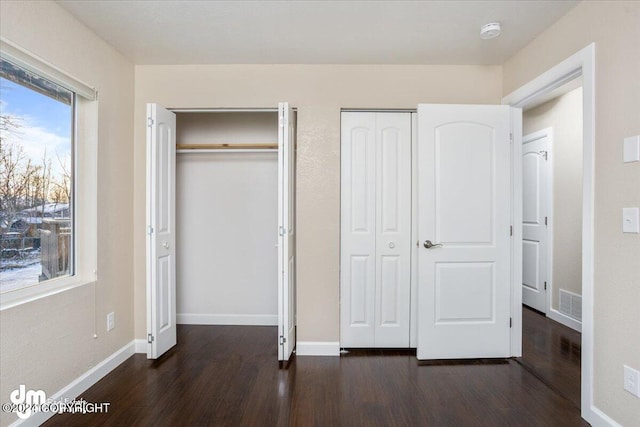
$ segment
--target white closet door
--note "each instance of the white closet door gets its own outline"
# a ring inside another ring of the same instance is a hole
[[[148,344],[147,357],[151,359],[158,358],[177,343],[176,312],[175,229],[175,196],[176,142],[175,138],[176,122],[175,114],[155,104],[147,104],[147,230],[147,314]]]
[[[278,360],[283,361],[288,361],[296,344],[295,327],[295,291],[296,287],[295,272],[295,167],[295,118],[293,110],[288,103],[279,103],[279,132],[278,155],[279,187],[279,268],[278,323],[279,327]]]
[[[342,114],[341,181],[341,346],[346,347],[409,347],[410,291],[411,188],[411,115],[407,113],[346,112]]]
[[[447,359],[493,357],[508,357],[510,353],[510,301],[511,295],[510,262],[511,240],[510,236],[511,198],[510,169],[510,150],[511,112],[509,106],[463,105],[418,105],[418,224],[421,247],[419,251],[418,324],[417,359]]]
[[[409,347],[410,292],[411,266],[410,260],[411,252],[410,242],[411,235],[411,113],[375,113],[376,123],[376,238],[376,266],[375,331],[374,347]]]
[[[341,347],[373,347],[375,343],[375,282],[376,266],[375,260],[376,224],[376,162],[375,113],[346,112],[341,114],[341,286]]]

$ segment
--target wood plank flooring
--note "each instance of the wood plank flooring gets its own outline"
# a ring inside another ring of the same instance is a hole
[[[533,374],[559,394],[571,401],[576,408],[580,408],[581,362],[581,334],[574,330],[547,318],[542,314],[523,305],[523,357],[517,360],[523,367]]]
[[[108,414],[60,414],[49,420],[47,426],[350,426],[586,426],[573,402],[513,359],[495,363],[443,364],[420,365],[411,351],[354,351],[343,357],[295,357],[287,369],[279,369],[275,344],[277,331],[274,327],[207,326],[179,325],[178,345],[158,361],[148,361],[144,355],[137,353],[82,395],[89,402],[111,402]]]

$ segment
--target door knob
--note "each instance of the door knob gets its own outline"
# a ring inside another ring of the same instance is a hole
[[[429,249],[435,247],[440,247],[443,245],[439,243],[433,244],[430,240],[425,240],[424,244],[423,244],[425,248]]]
[[[170,246],[168,242],[163,242],[162,246],[166,249],[169,249],[169,245]]]
[[[388,245],[388,247],[392,249],[395,248],[395,244],[394,242],[390,242]]]

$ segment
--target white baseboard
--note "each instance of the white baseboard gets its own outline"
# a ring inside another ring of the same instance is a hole
[[[297,341],[296,346],[296,356],[340,356],[340,346],[339,342],[313,342]]]
[[[582,413],[583,418],[588,422],[594,427],[622,427],[622,425],[618,423],[594,405],[591,405],[590,412],[589,414]]]
[[[134,341],[135,349],[135,353],[141,353],[146,354],[148,349],[148,344],[146,340],[142,339],[135,339]]]
[[[546,313],[547,317],[566,326],[579,332],[583,331],[582,330],[582,324],[581,322],[558,311],[552,308]]]
[[[129,343],[80,376],[53,395],[46,397],[56,401],[64,401],[66,398],[71,400],[77,397],[96,383],[135,353],[136,347],[136,340]],[[42,412],[38,412],[24,420],[19,419],[10,425],[10,427],[19,426],[23,427],[38,426],[42,424],[56,413]]]
[[[178,313],[176,319],[178,324],[203,325],[237,325],[260,326],[278,326],[278,315],[264,315],[242,314],[204,314],[182,313]]]

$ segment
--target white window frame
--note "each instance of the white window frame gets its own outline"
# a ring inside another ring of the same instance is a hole
[[[97,157],[98,135],[98,100],[97,91],[89,85],[73,77],[36,55],[21,48],[5,38],[0,38],[0,57],[20,67],[37,74],[75,93],[75,104],[73,162],[73,185],[72,202],[74,211],[72,264],[75,268],[72,275],[48,280],[34,285],[0,294],[0,311],[97,281]]]

